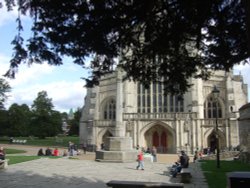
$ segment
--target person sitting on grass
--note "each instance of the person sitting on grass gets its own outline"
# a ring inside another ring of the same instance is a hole
[[[52,156],[52,152],[50,148],[48,147],[45,152],[45,155],[48,156]]]
[[[53,156],[59,156],[59,152],[58,148],[55,148],[53,152]]]
[[[40,148],[37,155],[40,156],[44,156],[43,150],[44,149]]]

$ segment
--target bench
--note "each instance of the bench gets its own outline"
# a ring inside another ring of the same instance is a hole
[[[151,182],[147,182],[129,181],[122,181],[112,180],[105,184],[109,187],[116,188],[143,188],[147,187],[152,188],[184,188],[184,184],[180,183],[169,183]]]
[[[26,140],[12,140],[12,143],[20,144],[24,144],[28,141]]]
[[[0,169],[4,169],[8,167],[8,163],[9,159],[1,160],[0,158]]]
[[[189,168],[182,168],[181,173],[180,171],[181,177],[181,183],[190,183],[191,182],[191,178],[192,178],[191,172]]]

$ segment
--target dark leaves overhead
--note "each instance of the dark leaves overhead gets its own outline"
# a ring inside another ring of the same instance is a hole
[[[45,61],[53,65],[62,65],[62,56],[71,56],[76,64],[85,65],[85,58],[92,55],[96,55],[91,64],[93,71],[91,77],[86,79],[88,87],[98,83],[98,78],[102,75],[113,70],[112,68],[115,63],[114,58],[119,57],[119,65],[128,73],[126,78],[142,82],[147,86],[153,81],[160,81],[164,78],[167,92],[182,93],[189,89],[188,78],[195,77],[208,78],[207,68],[230,70],[233,65],[249,58],[250,51],[247,47],[249,43],[247,28],[249,28],[247,24],[248,0],[222,0],[210,1],[192,0],[186,1],[178,0],[71,0],[32,0],[28,1],[17,1],[20,13],[25,14],[29,13],[33,19],[33,36],[27,42],[26,50],[19,41],[14,44],[14,55],[11,61],[11,69],[15,68],[24,61],[40,63]],[[9,9],[14,6],[14,1],[7,1]]]

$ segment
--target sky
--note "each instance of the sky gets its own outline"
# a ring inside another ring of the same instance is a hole
[[[1,13],[0,22],[0,78],[3,78],[7,80],[12,88],[5,106],[8,109],[11,104],[16,103],[20,105],[23,104],[31,105],[37,96],[38,92],[47,90],[48,98],[51,98],[54,105],[54,110],[65,112],[69,112],[71,108],[75,111],[77,108],[81,108],[84,104],[84,98],[86,94],[85,82],[81,78],[87,76],[88,72],[78,65],[74,64],[69,58],[64,58],[64,65],[58,66],[51,66],[47,64],[34,64],[30,66],[23,64],[19,67],[18,72],[15,79],[8,79],[2,76],[9,69],[9,61],[11,58],[13,52],[11,42],[17,33],[16,26],[17,28],[16,19],[17,15],[15,11],[7,12],[5,8],[0,9]],[[250,64],[245,65],[239,65],[234,68],[234,73],[243,75],[244,83],[248,84],[248,102],[250,99]],[[30,21],[28,17],[23,17],[22,22],[24,29],[22,35],[27,38],[31,35],[30,29]],[[1,3],[4,0],[0,0]]]
[[[84,99],[86,92],[85,83],[82,77],[86,77],[88,72],[78,65],[74,64],[69,58],[64,58],[65,65],[59,66],[51,66],[47,64],[34,64],[30,66],[24,64],[19,67],[18,72],[15,79],[8,79],[2,76],[9,68],[9,62],[13,53],[11,42],[17,33],[16,14],[15,12],[7,12],[4,7],[1,10],[0,23],[0,78],[3,78],[8,81],[12,89],[10,93],[8,93],[9,97],[5,105],[7,110],[11,104],[16,103],[20,105],[23,104],[32,105],[37,96],[38,92],[47,90],[48,98],[51,98],[55,110],[68,113],[71,108],[74,112],[78,108],[82,107],[84,103]],[[23,34],[24,37],[29,37],[31,34],[30,29],[30,19],[23,17],[23,25],[24,29]]]

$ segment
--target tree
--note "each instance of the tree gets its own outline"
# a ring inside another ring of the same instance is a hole
[[[74,118],[70,120],[69,121],[70,129],[68,133],[70,134],[68,135],[79,135],[79,126],[81,115],[82,109],[80,108],[78,108],[77,111],[74,112]]]
[[[11,91],[11,88],[8,82],[5,80],[1,78],[0,79],[0,109],[4,109],[4,103],[8,97],[7,94],[7,93]]]
[[[9,135],[9,128],[8,115],[8,111],[4,109],[0,109],[0,135],[3,136]]]
[[[186,1],[180,0],[105,0],[101,1],[97,0],[43,0],[39,1],[31,0],[29,1],[16,1],[20,15],[29,13],[33,20],[33,36],[28,39],[27,48],[24,47],[24,43],[20,32],[22,28],[20,16],[18,19],[18,33],[13,41],[14,49],[14,56],[10,63],[10,68],[6,76],[14,77],[16,68],[23,62],[34,63],[40,63],[45,61],[53,65],[59,65],[63,63],[62,59],[64,55],[73,57],[75,63],[85,66],[85,58],[94,55],[94,59],[91,63],[92,74],[89,78],[85,78],[89,87],[97,84],[100,76],[111,71],[115,63],[114,58],[120,57],[120,66],[127,74],[126,78],[142,82],[147,86],[152,82],[164,82],[166,92],[177,93],[183,93],[189,88],[188,77],[208,78],[210,69],[219,70],[230,70],[236,63],[249,60],[250,52],[250,2],[246,0],[227,0],[207,1],[193,0]],[[15,4],[15,0],[9,0],[6,4],[10,10]]]
[[[31,112],[29,108],[26,104],[19,105],[15,103],[9,107],[8,114],[9,128],[8,126],[9,132],[9,136],[29,136],[30,134],[30,124]]]
[[[31,122],[32,126],[32,132],[34,136],[38,136],[40,138],[44,138],[47,136],[54,136],[58,134],[61,131],[60,128],[62,124],[61,115],[60,117],[60,112],[55,111],[53,110],[54,106],[53,107],[52,99],[48,98],[47,92],[46,91],[43,91],[39,92],[36,99],[34,100],[31,108],[32,112]]]

